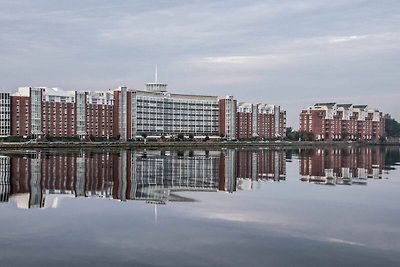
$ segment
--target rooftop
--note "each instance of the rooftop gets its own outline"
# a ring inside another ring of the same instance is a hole
[[[326,103],[317,103],[313,106],[332,106],[336,105],[336,103],[330,102]]]
[[[367,108],[368,105],[353,105],[353,108],[358,108],[363,109]]]
[[[210,100],[215,101],[219,99],[219,97],[217,96],[199,95],[181,94],[177,94],[161,92],[141,91],[135,91],[138,95],[158,97],[164,97],[184,99],[206,100]]]
[[[340,107],[349,108],[354,104],[337,104],[337,107]]]

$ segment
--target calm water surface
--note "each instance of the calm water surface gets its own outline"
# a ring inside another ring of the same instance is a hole
[[[227,266],[400,266],[400,152],[399,148],[358,147],[354,148],[299,150],[230,150],[207,151],[79,150],[75,151],[55,150],[0,152],[0,252],[1,266]]]

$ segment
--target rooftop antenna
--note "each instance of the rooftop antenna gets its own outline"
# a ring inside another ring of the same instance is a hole
[[[156,63],[155,70],[155,83],[159,82],[158,81],[158,74],[157,65]]]
[[[158,66],[156,63],[155,68],[155,81],[146,84],[146,89],[147,91],[160,93],[167,92],[167,84],[165,83],[158,83]]]

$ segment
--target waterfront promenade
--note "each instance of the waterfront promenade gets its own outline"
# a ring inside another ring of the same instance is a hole
[[[231,148],[238,147],[260,147],[285,148],[323,147],[346,146],[373,145],[390,145],[399,146],[400,142],[386,142],[382,143],[378,142],[362,142],[340,141],[327,141],[323,142],[319,141],[152,141],[148,142],[138,141],[132,141],[128,142],[0,142],[0,150],[39,148],[106,148],[110,147],[121,148],[206,148],[222,148],[227,147]]]

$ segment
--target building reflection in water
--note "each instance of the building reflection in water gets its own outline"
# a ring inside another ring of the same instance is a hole
[[[0,156],[0,201],[7,202],[11,199],[20,208],[39,208],[47,206],[57,207],[56,203],[45,203],[46,196],[98,197],[115,199],[123,201],[128,200],[142,200],[151,203],[164,203],[168,201],[194,201],[193,199],[179,195],[179,192],[188,191],[214,192],[219,191],[233,192],[237,190],[252,189],[254,183],[267,180],[279,181],[285,179],[285,152],[265,150],[253,151],[228,149],[220,151],[140,151],[122,150],[118,152],[101,152],[81,151],[77,153],[63,153],[59,151],[37,151],[26,153]]]
[[[274,151],[263,150],[258,151],[241,151],[238,153],[236,153],[236,157],[237,163],[233,166],[235,166],[235,173],[237,180],[237,188],[245,190],[246,189],[252,189],[255,184],[260,185],[259,183],[254,183],[254,181],[265,180],[281,181],[286,179],[286,172],[285,151],[282,150],[273,152]]]
[[[0,156],[0,202],[6,202],[10,199],[9,198],[11,192],[10,177],[10,158],[5,156]]]
[[[387,151],[376,146],[367,146],[363,147],[357,147],[341,148],[325,149],[303,150],[300,154],[300,170],[301,180],[307,182],[319,184],[336,185],[367,185],[367,178],[376,179],[382,179],[382,175],[385,164],[385,154]]]

